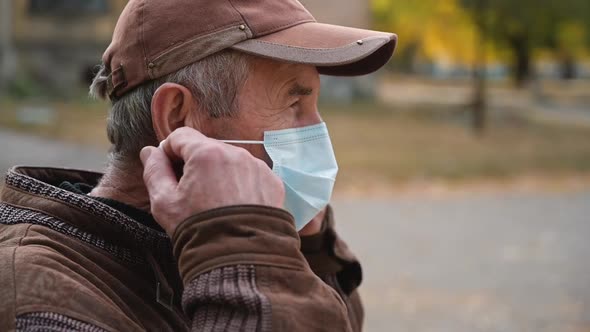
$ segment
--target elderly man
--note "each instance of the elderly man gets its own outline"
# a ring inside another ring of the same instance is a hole
[[[107,131],[113,147],[106,174],[50,168],[16,167],[8,172],[0,206],[0,331],[78,330],[83,331],[348,331],[361,329],[363,314],[357,290],[361,280],[360,265],[335,233],[329,202],[337,167],[327,130],[318,112],[319,75],[363,75],[377,70],[391,58],[396,38],[393,34],[320,24],[295,0],[131,0],[118,21],[112,42],[103,57],[103,65],[90,88],[93,95],[109,99],[112,104]]]

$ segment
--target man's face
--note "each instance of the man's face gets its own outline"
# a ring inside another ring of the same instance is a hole
[[[211,120],[212,137],[220,139],[249,140],[263,140],[264,131],[275,130],[313,125],[322,122],[317,107],[320,85],[319,75],[315,66],[307,65],[282,63],[265,59],[255,59],[251,65],[250,75],[238,95],[238,114],[234,117],[228,117]],[[273,164],[261,145],[246,145],[240,145],[247,149],[256,157],[266,162],[269,166]]]

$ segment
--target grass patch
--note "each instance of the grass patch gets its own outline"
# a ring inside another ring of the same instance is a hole
[[[413,110],[392,111],[389,107],[364,105],[346,109],[324,106],[323,117],[328,124],[341,169],[339,186],[367,186],[399,183],[400,181],[438,179],[456,181],[471,180],[475,178],[505,178],[531,174],[549,174],[590,172],[590,128],[577,128],[535,123],[520,117],[510,121],[501,118],[491,122],[488,132],[482,137],[475,136],[467,124],[463,110],[436,112]]]

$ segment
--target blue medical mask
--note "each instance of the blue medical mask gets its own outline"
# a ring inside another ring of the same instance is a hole
[[[294,216],[297,231],[299,231],[329,203],[338,169],[337,164],[326,124],[324,122],[311,126],[264,132],[264,141],[248,141],[222,140],[226,143],[247,144],[263,144],[273,163],[272,169],[283,181],[286,193],[284,208]]]

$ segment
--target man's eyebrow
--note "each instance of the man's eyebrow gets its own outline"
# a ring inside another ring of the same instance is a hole
[[[312,88],[305,87],[301,85],[298,83],[294,83],[292,87],[290,88],[289,93],[290,96],[307,96],[312,94],[313,90]]]

